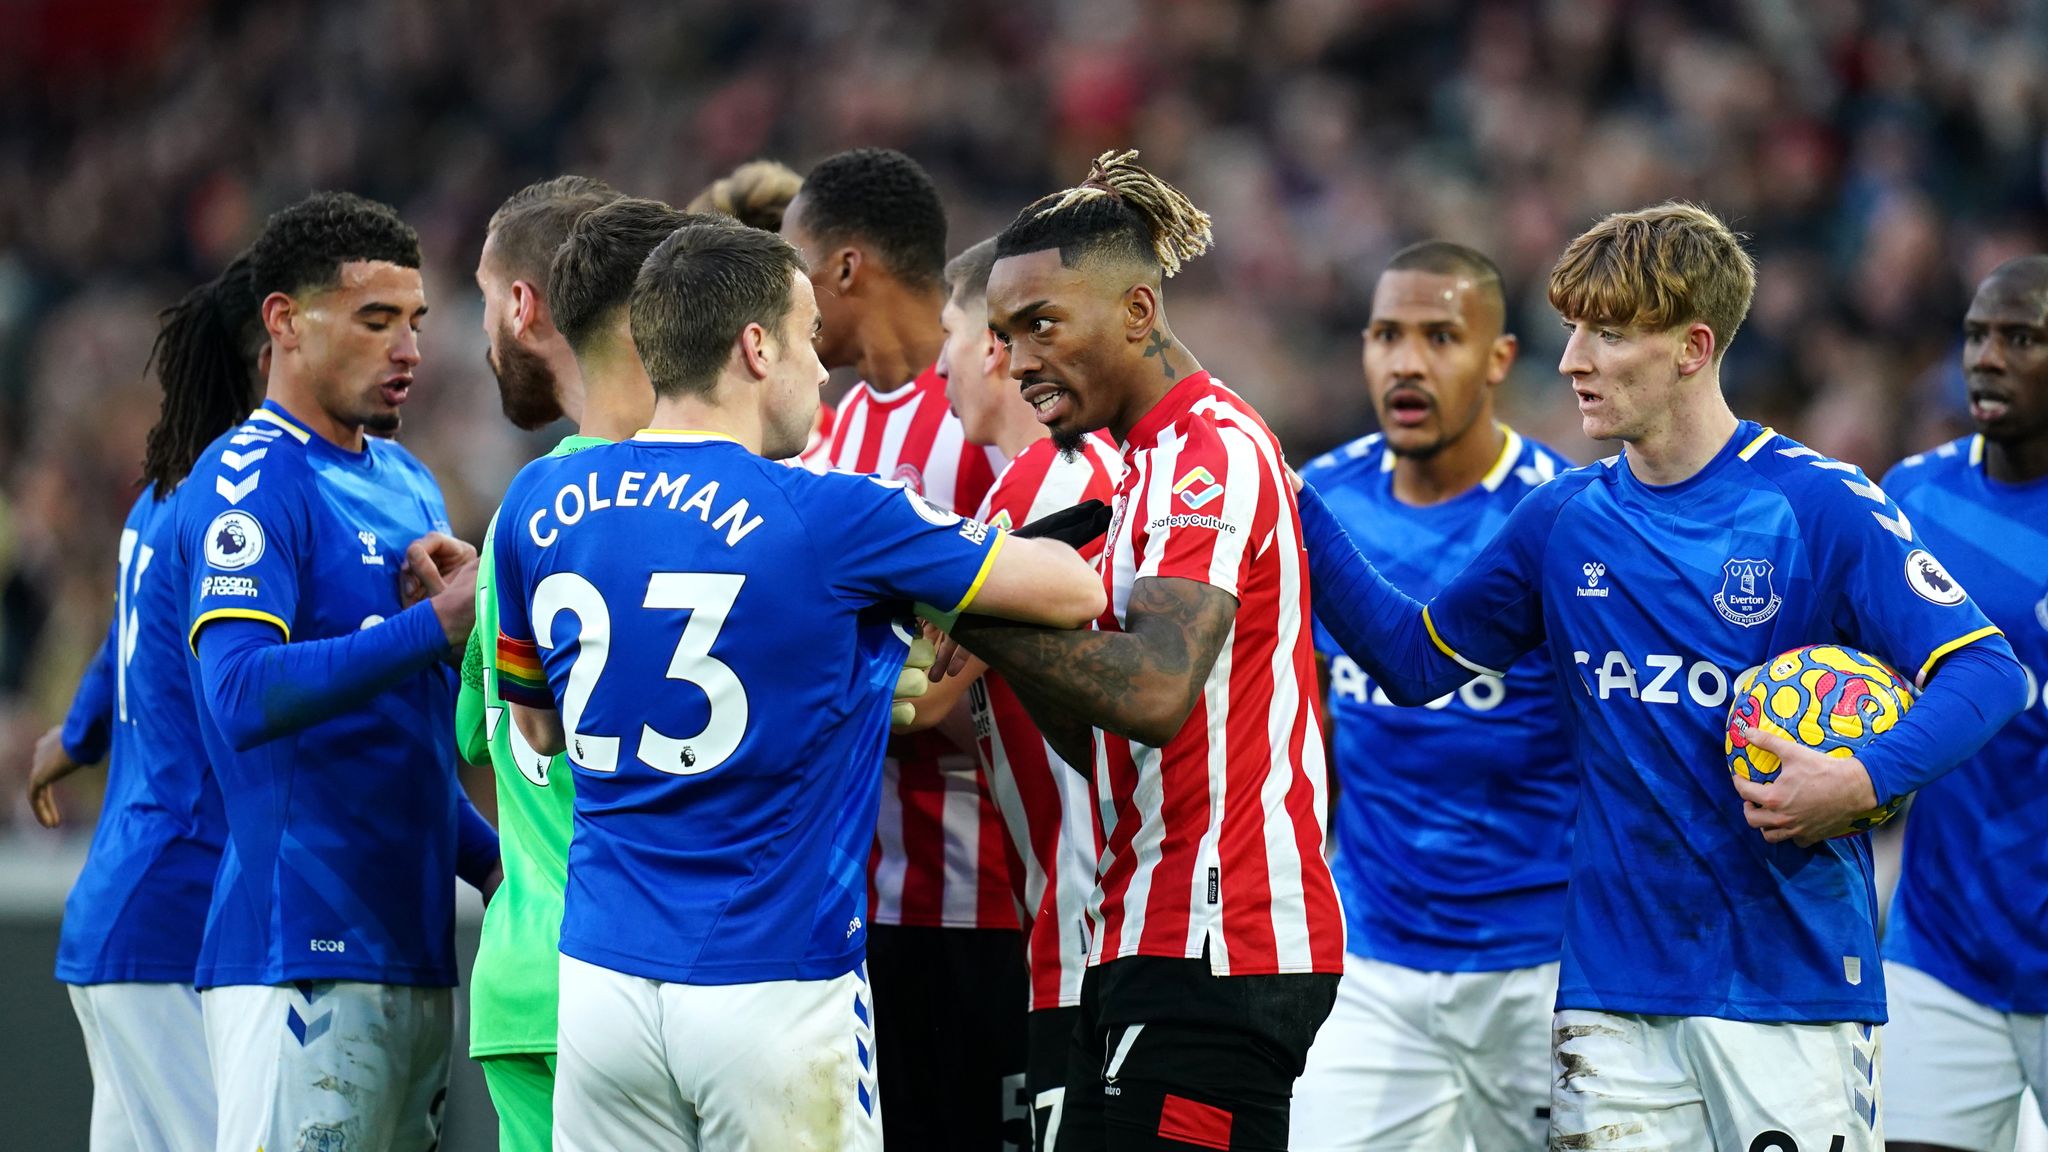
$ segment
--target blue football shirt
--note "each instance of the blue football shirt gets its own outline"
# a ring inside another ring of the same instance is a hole
[[[972,598],[999,546],[1000,532],[931,506],[902,486],[842,473],[814,474],[757,457],[733,440],[703,434],[644,431],[630,441],[530,463],[509,489],[493,542],[498,575],[500,692],[509,702],[560,708],[576,783],[561,952],[594,964],[651,979],[704,985],[837,977],[860,964],[866,939],[866,864],[877,814],[890,694],[908,647],[901,621],[913,599],[947,608]]]
[[[1884,1020],[1868,837],[1855,835],[1809,848],[1770,843],[1748,825],[1726,769],[1723,742],[1731,682],[1741,671],[1802,644],[1841,643],[1870,652],[1921,679],[1945,653],[1998,632],[1941,571],[1896,505],[1857,469],[1747,421],[1699,473],[1675,485],[1650,486],[1633,477],[1625,455],[1563,474],[1522,501],[1492,544],[1427,608],[1424,619],[1445,651],[1473,668],[1503,668],[1540,644],[1563,683],[1576,723],[1581,789],[1566,912],[1558,1007],[1774,1022]]]
[[[1544,659],[1521,659],[1502,677],[1481,677],[1423,708],[1397,708],[1319,624],[1315,644],[1327,658],[1338,794],[1332,822],[1336,852],[1331,865],[1345,909],[1347,952],[1424,971],[1490,971],[1549,963],[1558,959],[1578,773],[1555,676]],[[1476,487],[1428,508],[1406,505],[1393,495],[1394,456],[1377,433],[1311,461],[1301,472],[1383,576],[1410,596],[1427,601],[1449,583],[1497,533],[1524,496],[1559,473],[1559,457],[1509,429],[1501,458]]]
[[[147,490],[135,502],[120,533],[114,629],[114,686],[105,798],[85,864],[66,902],[56,967],[58,980],[79,985],[118,982],[192,982],[226,829],[223,807],[199,734],[186,645],[185,588],[171,553],[175,508],[187,490],[181,487],[162,500]]]
[[[1917,793],[1907,816],[1903,866],[1887,923],[1884,957],[1921,970],[1980,1003],[2008,1013],[2048,1013],[2048,841],[2040,833],[2048,814],[2048,710],[2041,687],[2048,678],[2048,478],[2021,484],[2001,484],[1984,474],[1982,438],[1974,435],[1905,461],[1886,477],[1885,486],[1950,573],[2008,638],[2028,675],[2027,707],[1975,755]]]
[[[203,707],[199,724],[226,806],[230,837],[214,892],[198,969],[200,987],[330,979],[446,987],[455,983],[453,924],[459,785],[451,724],[457,685],[454,670],[437,664],[401,680],[354,709],[243,751],[234,750]],[[371,437],[362,453],[342,449],[313,433],[271,401],[215,441],[199,459],[179,500],[174,550],[186,576],[191,637],[216,618],[256,619],[276,625],[290,641],[321,640],[377,626],[400,611],[399,581],[407,545],[430,531],[447,531],[444,501],[431,473],[397,442]]]

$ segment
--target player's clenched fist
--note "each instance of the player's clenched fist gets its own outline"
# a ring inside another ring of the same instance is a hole
[[[891,728],[899,728],[911,723],[916,718],[916,707],[914,701],[926,694],[930,687],[928,672],[934,663],[935,649],[932,641],[921,634],[912,640],[903,668],[899,672],[897,684],[892,696]]]
[[[467,583],[473,584],[474,572],[473,563],[479,554],[473,545],[441,532],[431,532],[408,545],[405,565],[400,582],[401,604],[407,608],[422,599],[439,594],[458,570],[466,564],[471,564],[471,580]]]

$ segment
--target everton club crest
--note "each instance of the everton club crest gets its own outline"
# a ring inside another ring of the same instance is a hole
[[[1746,627],[1752,627],[1763,623],[1775,616],[1782,602],[1772,584],[1773,564],[1767,559],[1729,559],[1724,565],[1724,583],[1713,599],[1714,607],[1725,620]]]

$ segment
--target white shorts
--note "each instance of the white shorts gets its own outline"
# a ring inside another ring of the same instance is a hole
[[[784,981],[718,986],[669,983],[627,975],[564,955],[560,961],[560,1002],[553,1139],[557,1152],[611,1152],[622,1149],[880,1152],[882,1141],[874,1060],[872,1002],[864,976],[859,970],[830,980]]]
[[[2008,1014],[1978,1003],[1917,969],[1886,961],[1884,966],[1890,1016],[1885,1055],[1887,1136],[1894,1141],[1926,1143],[1977,1152],[2009,1152],[2017,1140],[2022,1094],[2031,1086],[2037,1101],[2048,1098],[2048,1017],[2038,1014]]]
[[[1468,1147],[1490,1152],[1543,1149],[1549,1128],[1551,1021],[1558,977],[1558,964],[1494,972],[1433,973],[1347,955],[1335,1007],[1318,1032],[1294,1091],[1289,1146],[1299,1152],[1451,1152]]]
[[[1552,1147],[1603,1150],[1730,1149],[1740,1152],[1879,1152],[1884,1143],[1878,1073],[1880,1029],[1860,1023],[1752,1023],[1705,1017],[1648,1016],[1562,1009],[1554,1020]]]
[[[385,1152],[428,1152],[438,1141],[452,1045],[452,989],[317,980],[283,985],[235,985],[208,989],[200,995],[219,1101],[217,1152]]]
[[[91,1152],[209,1152],[215,1142],[215,1097],[198,994],[192,986],[166,983],[122,982],[68,987],[84,1038],[94,1085],[90,1142]]]

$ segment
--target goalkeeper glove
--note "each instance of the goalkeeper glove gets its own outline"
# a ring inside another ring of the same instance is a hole
[[[1110,506],[1098,499],[1091,499],[1072,507],[1048,514],[1015,530],[1015,535],[1027,538],[1045,538],[1059,540],[1079,551],[1102,536],[1107,529],[1112,517]]]

